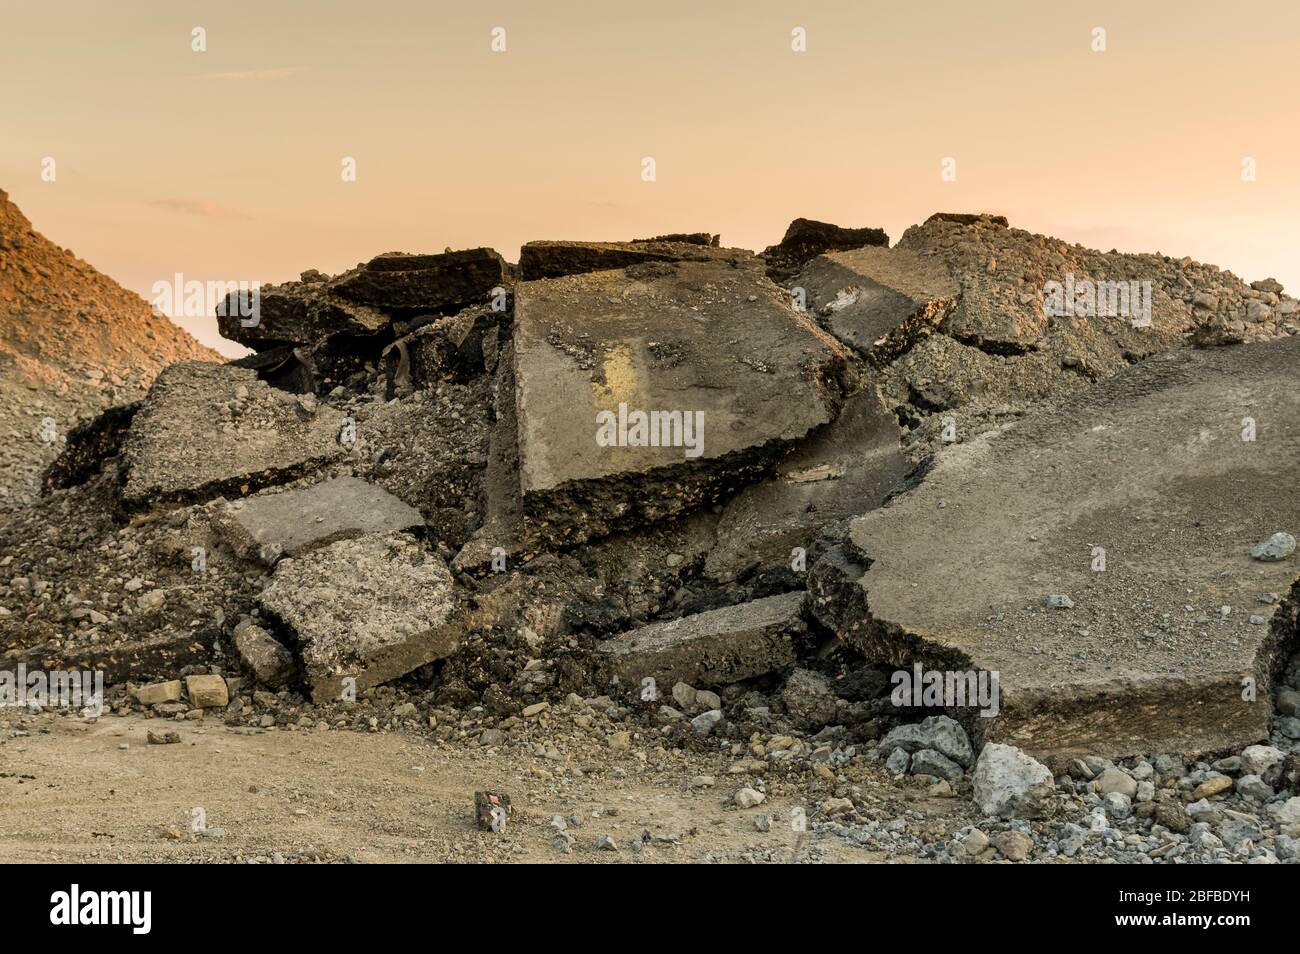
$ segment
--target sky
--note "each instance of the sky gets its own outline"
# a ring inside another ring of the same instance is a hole
[[[1300,95],[1295,59],[1300,3],[925,2],[709,0],[651,2],[352,0],[116,0],[0,0],[0,183],[40,231],[147,299],[159,280],[280,282],[312,267],[334,274],[382,252],[492,246],[514,261],[521,243],[535,239],[624,239],[678,231],[720,232],[724,244],[756,249],[775,243],[796,216],[885,229],[893,240],[937,210],[1004,213],[1014,226],[1105,250],[1156,251],[1219,264],[1248,281],[1275,276],[1294,294],[1300,287]],[[219,345],[213,317],[177,318],[206,344]],[[347,157],[355,160],[355,182],[342,175]],[[194,29],[203,29],[206,50],[195,50]],[[504,30],[504,51],[493,50],[496,29]]]

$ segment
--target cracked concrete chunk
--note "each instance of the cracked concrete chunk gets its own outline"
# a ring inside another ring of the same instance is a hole
[[[132,422],[122,448],[123,473],[122,502],[130,509],[160,502],[204,500],[224,493],[247,494],[259,488],[299,477],[342,457],[345,451],[338,441],[343,418],[335,409],[268,387],[251,370],[205,362],[185,362],[168,367],[158,377]]]
[[[787,305],[784,293],[755,270],[737,270],[718,262],[653,264],[521,284],[517,294],[514,333],[521,490],[527,529],[557,543],[577,542],[627,526],[672,515],[716,500],[759,474],[792,443],[833,418],[839,404],[846,350]]]
[[[707,577],[730,582],[755,567],[772,568],[790,565],[793,547],[808,547],[818,530],[830,523],[858,515],[883,502],[888,494],[899,487],[909,467],[900,450],[900,433],[896,419],[884,409],[873,390],[865,390],[847,400],[838,418],[821,428],[779,463],[773,478],[744,489],[725,506],[717,531],[717,542],[704,563]]]
[[[506,264],[498,253],[487,247],[436,254],[415,254],[389,253],[381,255],[337,280],[333,286],[334,293],[344,299],[366,305],[395,309],[420,309],[440,311],[453,307],[486,302],[494,288],[503,287],[506,277]]]
[[[406,529],[424,525],[419,512],[379,487],[351,477],[341,477],[302,488],[269,494],[263,494],[226,504],[218,518],[217,525],[226,541],[237,554],[271,566],[283,556],[294,556],[338,540],[366,533]]]
[[[624,267],[652,262],[691,261],[713,261],[744,265],[754,263],[753,252],[741,249],[726,249],[698,242],[652,239],[629,242],[544,241],[529,242],[521,249],[519,266],[521,278],[528,281]]]
[[[452,623],[458,603],[451,574],[442,560],[405,534],[369,534],[353,539],[339,541],[300,557],[282,560],[259,599],[261,607],[295,636],[313,701],[337,701],[351,684],[357,692],[400,676],[453,652],[459,644],[460,628]]]
[[[805,289],[807,310],[819,318],[834,335],[868,357],[884,364],[907,350],[919,338],[931,333],[951,312],[958,298],[958,287],[946,265],[936,257],[898,248],[868,247],[848,251],[833,252],[814,258],[793,282],[793,286]]]
[[[617,677],[621,685],[637,689],[645,678],[653,678],[659,687],[669,687],[680,681],[695,686],[725,685],[795,664],[793,637],[804,630],[801,609],[805,595],[802,590],[663,622],[655,623],[622,634],[596,646],[597,666],[604,678]]]
[[[853,585],[814,586],[817,615],[869,654],[901,665],[922,659],[942,668],[1000,671],[1001,714],[972,722],[989,737],[1037,752],[1125,755],[1142,752],[1235,750],[1268,736],[1268,706],[1243,701],[1243,679],[1254,679],[1260,700],[1268,698],[1274,652],[1287,622],[1279,613],[1273,627],[1249,625],[1248,612],[1219,613],[1219,606],[1252,607],[1260,591],[1288,592],[1297,581],[1300,567],[1292,562],[1261,563],[1249,557],[1249,547],[1281,526],[1300,526],[1300,494],[1295,493],[1295,461],[1300,458],[1300,337],[1211,352],[1179,351],[1154,358],[1010,429],[944,451],[924,481],[891,504],[854,520],[849,539],[865,570]],[[1043,594],[1070,592],[1076,607],[1066,613],[1043,607]],[[1244,417],[1254,418],[1268,438],[1242,441]],[[840,559],[839,574],[851,573],[852,562]]]

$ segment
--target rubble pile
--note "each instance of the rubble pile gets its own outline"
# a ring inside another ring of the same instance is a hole
[[[1063,802],[1122,831],[1141,820],[1184,835],[1201,822],[1178,814],[1207,781],[1221,778],[1287,813],[1285,766],[1300,746],[1294,694],[1300,500],[1293,474],[1300,455],[1300,316],[1274,280],[1246,284],[1214,267],[1158,255],[1105,254],[1011,228],[1001,217],[937,214],[890,246],[883,232],[797,220],[781,243],[758,256],[698,233],[623,242],[529,242],[516,267],[491,250],[381,255],[349,272],[264,288],[256,322],[220,316],[221,332],[255,352],[229,364],[187,360],[164,369],[141,402],[73,431],[37,502],[0,522],[0,641],[4,666],[97,667],[133,691],[118,706],[222,708],[229,723],[257,727],[286,709],[334,722],[338,712],[395,698],[434,727],[460,712],[494,742],[549,705],[616,713],[688,748],[730,739],[764,766],[805,757],[831,768],[856,759],[917,783],[970,794],[989,822],[963,834],[953,856],[1026,858]],[[1000,674],[1001,705],[992,713],[940,698],[915,713],[891,694],[891,673],[913,669]],[[846,838],[894,843],[841,794],[817,818]],[[1216,757],[1271,741],[1280,758],[1253,774]],[[1159,752],[1209,759],[1188,773],[1151,767]],[[1072,855],[1074,827],[1053,830],[1053,854]],[[739,795],[741,809],[762,804],[761,778]],[[200,681],[225,676],[228,700]]]

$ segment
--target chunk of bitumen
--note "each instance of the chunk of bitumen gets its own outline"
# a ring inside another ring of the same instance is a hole
[[[339,442],[344,418],[338,411],[324,404],[305,403],[300,397],[268,387],[252,370],[206,362],[185,362],[168,367],[160,374],[133,419],[122,446],[123,483],[120,497],[129,509],[163,502],[204,500],[222,494],[243,495],[269,485],[298,478],[342,457],[346,450]]]
[[[281,559],[260,599],[260,606],[295,635],[314,702],[335,701],[400,676],[456,650],[463,632],[454,619],[458,603],[451,574],[442,560],[404,533],[367,534],[333,543],[297,558]]]
[[[612,269],[653,262],[690,261],[717,261],[743,265],[756,265],[752,251],[738,249],[724,249],[710,243],[652,239],[629,242],[546,241],[530,241],[521,249],[519,267],[521,279],[528,281]]]
[[[507,265],[498,253],[487,247],[437,254],[413,254],[391,253],[381,255],[336,281],[331,288],[334,294],[349,301],[388,309],[442,311],[453,307],[488,302],[494,289],[504,288]]]
[[[795,547],[807,549],[821,527],[860,514],[884,501],[900,485],[910,466],[900,451],[900,430],[895,416],[886,410],[870,387],[847,399],[837,419],[817,430],[778,464],[772,477],[743,490],[727,503],[717,529],[717,543],[706,558],[705,574],[714,580],[730,582],[753,568],[789,567]]]
[[[848,540],[861,573],[851,587],[814,567],[810,605],[821,620],[873,658],[905,658],[919,653],[963,660],[959,668],[1000,672],[1000,714],[979,721],[987,738],[1014,742],[1035,753],[1078,752],[1117,756],[1153,751],[1232,751],[1269,736],[1269,707],[1243,699],[1243,675],[1254,676],[1258,698],[1268,698],[1276,648],[1268,626],[1250,624],[1245,613],[1230,613],[1198,625],[1184,606],[1250,605],[1260,589],[1288,593],[1300,577],[1295,561],[1263,563],[1246,560],[1240,547],[1241,527],[1265,515],[1283,525],[1300,525],[1300,495],[1277,492],[1294,483],[1294,462],[1300,458],[1300,337],[1222,349],[1174,352],[1129,368],[1056,408],[943,451],[923,481],[891,502],[852,521]],[[1040,605],[1045,583],[1088,596],[1072,611],[1047,611]],[[1239,421],[1245,413],[1272,422],[1268,441],[1242,442]],[[1096,546],[1113,555],[1104,573],[1094,571]],[[1175,534],[1172,514],[1196,514]]]
[[[898,248],[866,247],[850,251],[832,252],[812,260],[792,282],[792,289],[803,289],[807,311],[821,318],[835,336],[872,360],[887,362],[908,349],[917,340],[931,333],[953,311],[960,292],[947,266],[936,257]]]
[[[311,345],[334,335],[373,336],[389,326],[391,319],[379,310],[339,298],[333,292],[333,282],[290,282],[260,288],[254,300],[235,292],[228,296],[217,316],[219,332],[224,337],[260,351],[287,345]]]
[[[514,331],[520,488],[527,532],[557,544],[576,543],[711,504],[758,476],[797,441],[834,417],[842,400],[847,351],[787,304],[784,294],[757,271],[715,262],[653,264],[524,283],[517,290]]]
[[[793,638],[807,626],[800,615],[805,593],[797,591],[645,626],[601,643],[595,649],[597,666],[606,678],[617,677],[622,684],[634,687],[651,677],[661,686],[670,686],[680,681],[692,685],[725,685],[769,672],[794,663]]]
[[[215,522],[226,541],[237,554],[273,566],[282,556],[295,556],[339,540],[367,533],[404,530],[424,525],[419,512],[379,487],[353,477],[340,477],[301,488],[274,493],[266,493],[225,504]]]

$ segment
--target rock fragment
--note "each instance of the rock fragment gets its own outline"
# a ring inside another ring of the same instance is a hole
[[[782,282],[795,275],[806,262],[827,251],[861,248],[865,246],[888,247],[888,237],[883,230],[876,228],[847,228],[799,217],[790,223],[780,243],[765,249],[761,256],[765,262],[768,274],[773,281]]]
[[[656,262],[723,262],[735,265],[743,265],[753,262],[753,253],[745,250],[718,248],[717,244],[675,240],[674,236],[661,239],[641,240],[630,242],[544,241],[529,242],[521,249],[519,267],[522,281],[553,278]]]
[[[1043,765],[1013,746],[989,742],[981,752],[973,776],[974,798],[981,811],[992,817],[1011,818],[1036,818],[1050,814],[1055,793],[1055,785],[1050,771]]]
[[[252,671],[258,682],[272,689],[279,689],[293,676],[296,667],[291,653],[264,629],[249,620],[243,620],[235,629],[233,634],[236,650],[244,663]]]
[[[506,265],[499,254],[487,247],[437,254],[415,254],[389,253],[381,255],[336,281],[332,289],[336,296],[359,304],[397,310],[443,311],[460,306],[488,302],[494,288],[503,288],[506,277]]]

